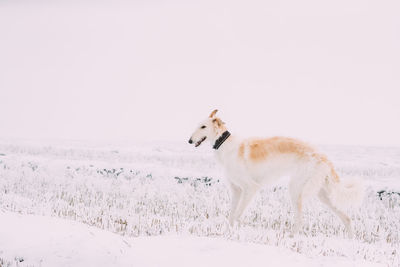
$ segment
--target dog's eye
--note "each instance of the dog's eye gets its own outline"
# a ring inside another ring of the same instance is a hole
[[[206,126],[204,125],[199,128],[203,129],[207,127]]]

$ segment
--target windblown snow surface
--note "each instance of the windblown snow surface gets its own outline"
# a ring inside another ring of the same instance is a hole
[[[320,146],[321,150],[333,161],[342,179],[349,177],[362,177],[367,186],[365,199],[360,209],[348,211],[352,218],[355,235],[353,240],[348,239],[340,221],[318,201],[308,201],[305,206],[304,226],[300,234],[293,238],[289,237],[292,226],[293,212],[287,192],[287,178],[283,178],[279,184],[264,188],[256,197],[238,225],[231,229],[227,226],[230,199],[220,168],[214,160],[210,147],[206,144],[197,149],[185,144],[171,143],[115,144],[74,142],[49,142],[40,144],[24,141],[0,140],[0,266],[245,266],[382,266],[400,266],[400,148],[333,146]]]

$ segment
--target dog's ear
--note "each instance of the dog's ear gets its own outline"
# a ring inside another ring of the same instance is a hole
[[[211,121],[217,125],[217,127],[221,127],[224,123],[225,124],[222,120],[218,118],[215,118]]]
[[[212,110],[212,112],[209,116],[209,118],[213,118],[218,111],[216,108],[213,112]]]

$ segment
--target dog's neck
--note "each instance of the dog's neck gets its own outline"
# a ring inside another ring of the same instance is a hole
[[[221,146],[231,135],[229,131],[225,130],[215,141],[213,147],[213,149],[218,150]]]
[[[213,149],[215,155],[218,161],[223,165],[227,164],[227,158],[229,158],[232,153],[234,153],[235,149],[237,149],[239,140],[233,135],[229,135],[225,140],[218,148],[219,149]],[[216,137],[216,140],[210,144],[214,145],[218,139],[222,136],[223,132]]]

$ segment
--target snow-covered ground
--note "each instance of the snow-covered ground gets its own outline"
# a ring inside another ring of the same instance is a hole
[[[400,188],[400,148],[380,147],[322,146],[321,148],[335,164],[343,180],[348,176],[362,177],[367,183],[367,194],[362,207],[356,211],[351,211],[356,236],[353,241],[346,238],[343,226],[337,218],[317,201],[311,201],[306,205],[305,224],[300,235],[290,239],[289,232],[292,226],[292,212],[284,178],[278,185],[262,190],[246,213],[240,225],[233,229],[227,227],[226,220],[229,210],[229,196],[220,171],[213,159],[212,151],[204,146],[197,149],[179,143],[118,144],[73,142],[37,144],[24,141],[0,140],[0,266],[89,266],[94,263],[98,266],[124,265],[137,266],[190,266],[222,266],[227,262],[234,266],[263,266],[267,263],[277,266],[335,266],[342,265],[362,266],[375,263],[385,266],[398,266],[400,262],[399,250],[400,242]]]
[[[45,216],[21,215],[15,213],[1,212],[0,217],[2,221],[0,246],[7,248],[4,252],[5,256],[21,266],[30,266],[34,264],[40,266],[157,266],[194,266],[265,266],[267,262],[269,266],[322,266],[352,266],[357,265],[380,266],[362,261],[355,262],[337,257],[327,257],[317,261],[289,250],[265,245],[235,242],[220,238],[209,238],[189,236],[130,237],[126,237],[80,223],[68,220],[53,218]]]

